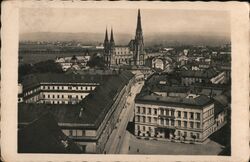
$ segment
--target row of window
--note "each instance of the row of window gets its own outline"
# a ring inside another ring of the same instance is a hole
[[[84,95],[74,95],[76,96],[68,95],[58,95],[60,94],[56,95],[52,94],[54,95],[47,94],[46,96],[44,93],[43,98],[46,98],[51,99],[49,98],[54,99],[62,99],[67,98],[72,99],[70,98],[83,99],[84,97]]]
[[[182,133],[181,131],[177,131],[177,136],[188,137],[198,139],[200,138],[200,133],[195,133],[191,132],[189,133],[185,131]],[[143,132],[147,131],[147,133],[152,133],[153,131],[153,129],[151,127],[147,127],[147,130],[145,126],[142,126],[138,125],[137,128],[138,132],[143,131]],[[163,133],[163,131],[161,130],[158,132]],[[155,132],[155,134],[157,133],[156,129],[154,132]]]
[[[155,108],[149,108],[137,106],[136,109],[137,107],[137,113],[145,114],[147,113],[149,115],[157,115],[157,109]],[[173,116],[174,118],[175,111],[172,109],[160,109],[160,115]],[[199,113],[189,112],[189,119],[193,119],[200,120],[201,114]],[[188,112],[184,111],[185,112],[177,111],[177,116],[178,118],[182,118],[187,119],[188,117]]]
[[[41,89],[54,90],[62,90],[66,89],[71,90],[75,89],[78,90],[94,90],[95,87],[93,86],[86,86],[88,87],[84,86],[42,86]]]
[[[188,121],[183,121],[177,120],[177,125],[178,127],[189,128],[198,128],[198,130],[201,126],[200,127],[200,122],[195,122],[191,121],[187,122]],[[136,116],[135,120],[137,121],[135,122],[148,123],[152,123],[156,124],[157,122],[157,118],[155,117],[150,117],[140,116]],[[159,119],[159,123],[160,125],[169,126],[175,126],[175,120],[173,119],[166,119],[161,118]]]
[[[200,133],[195,133],[191,132],[189,133],[185,131],[182,133],[180,132],[182,131],[177,131],[177,136],[181,136],[186,138],[186,137],[198,139],[200,138]]]
[[[157,109],[156,108],[152,109],[154,108],[149,108],[137,106],[137,113],[146,114],[146,108],[147,110],[147,114],[152,115],[150,114],[157,115]]]
[[[212,116],[214,113],[214,109],[213,108],[211,109],[207,110],[209,111],[204,112],[204,118],[206,118]]]
[[[177,111],[177,118],[182,118],[187,119],[188,117],[188,113],[189,115],[189,119],[193,120],[195,117],[196,120],[200,120],[200,115],[201,117],[200,113],[189,112],[189,113],[185,111],[184,112],[178,111]]]

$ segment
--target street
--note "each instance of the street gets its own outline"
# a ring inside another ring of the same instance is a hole
[[[105,148],[104,152],[108,154],[115,154],[119,153],[123,143],[126,132],[126,129],[128,122],[133,120],[134,103],[134,99],[137,93],[139,93],[141,89],[143,86],[143,82],[134,83],[136,84],[131,87],[131,95],[128,96],[127,101],[125,106],[120,114],[119,118],[119,122],[117,124],[117,129],[114,129],[110,136],[110,137],[105,146]]]

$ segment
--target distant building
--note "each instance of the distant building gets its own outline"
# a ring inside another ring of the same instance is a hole
[[[106,78],[104,83],[99,86],[86,97],[81,101],[77,104],[48,104],[20,103],[18,106],[18,126],[20,130],[25,127],[34,121],[38,118],[43,114],[48,112],[52,114],[65,135],[67,135],[69,139],[78,144],[82,150],[82,152],[91,153],[103,153],[104,151],[105,145],[117,123],[120,113],[126,104],[126,99],[130,92],[131,87],[134,82],[134,76],[131,72],[127,71],[121,71],[119,74],[110,76],[111,77]],[[72,80],[69,78],[68,83]],[[46,78],[50,79],[49,77]]]
[[[194,83],[209,83],[218,84],[222,84],[226,82],[226,73],[218,71],[212,68],[208,68],[210,69],[202,70],[190,70],[182,71],[179,73],[181,78],[182,85],[188,86]]]
[[[108,67],[124,65],[144,65],[145,63],[145,56],[144,45],[142,28],[140,10],[138,10],[137,25],[135,39],[131,40],[128,45],[129,46],[118,46],[116,45],[114,40],[113,29],[111,29],[111,33],[110,40],[108,38],[107,28],[106,30],[104,42],[104,59]]]
[[[90,59],[90,56],[86,55],[88,56],[80,56],[64,57],[64,58],[62,57],[56,58],[55,62],[61,65],[63,71],[67,71],[68,69],[73,68],[77,70],[84,69],[86,68],[87,64],[87,63]]]

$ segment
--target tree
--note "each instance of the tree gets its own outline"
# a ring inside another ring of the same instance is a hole
[[[49,60],[45,61],[39,62],[33,65],[31,64],[24,64],[20,65],[18,69],[19,78],[20,80],[23,76],[35,73],[45,73],[49,72],[54,73],[63,73],[63,71],[60,65],[54,62],[54,60]]]

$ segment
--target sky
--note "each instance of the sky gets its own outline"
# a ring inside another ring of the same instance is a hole
[[[107,26],[110,31],[111,26],[113,27],[114,33],[120,33],[133,34],[135,33],[137,14],[137,9],[105,9],[101,8],[95,9],[65,8],[32,8],[23,8],[20,10],[19,25],[19,29],[20,33],[41,32],[57,32],[76,33],[80,32],[99,33],[104,33]],[[184,33],[207,34],[212,33],[222,35],[230,35],[230,14],[224,11],[186,10],[177,10],[155,9],[141,9],[142,24],[143,32],[144,34],[165,33]]]

